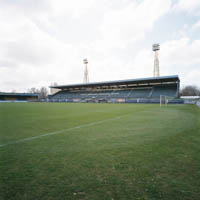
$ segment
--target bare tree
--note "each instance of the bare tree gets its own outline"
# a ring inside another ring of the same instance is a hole
[[[48,91],[46,87],[41,87],[40,92],[40,99],[46,99],[48,95]]]
[[[195,86],[189,85],[190,86],[186,86],[183,88],[182,89],[180,93],[181,93],[181,96],[200,96],[200,89]]]
[[[40,93],[40,90],[33,87],[27,90],[29,91],[27,92],[32,93]]]
[[[48,95],[48,89],[46,87],[42,87],[39,89],[38,89],[34,87],[31,88],[27,90],[29,93],[39,94],[39,99],[46,99]]]

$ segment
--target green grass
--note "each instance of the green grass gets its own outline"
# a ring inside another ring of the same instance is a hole
[[[143,199],[154,200],[159,199],[174,200],[178,199],[185,200],[200,199],[200,110],[197,106],[177,105],[171,105],[161,108],[157,105],[137,104],[82,104],[48,103],[0,103],[0,145],[5,145],[0,147],[0,199],[26,200],[89,199],[93,200],[132,199]],[[56,134],[43,137],[35,137],[61,130],[65,130]],[[23,139],[34,137],[33,140],[22,141]],[[78,126],[84,127],[72,129]]]

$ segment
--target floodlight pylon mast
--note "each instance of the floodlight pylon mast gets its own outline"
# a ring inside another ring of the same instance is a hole
[[[89,83],[89,77],[88,68],[87,63],[88,65],[88,60],[87,59],[83,59],[83,62],[85,66],[84,73],[83,83]]]
[[[158,44],[153,44],[153,47],[152,48],[155,53],[154,58],[154,65],[153,76],[155,77],[159,77],[160,76],[159,61],[158,56],[158,52],[160,49],[160,45]]]

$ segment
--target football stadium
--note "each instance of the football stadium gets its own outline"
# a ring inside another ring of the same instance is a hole
[[[86,83],[55,86],[51,87],[57,91],[46,100],[41,103],[38,99],[38,95],[10,93],[0,93],[1,102],[0,107],[0,199],[98,199],[198,199],[200,195],[200,175],[199,171],[200,161],[199,157],[200,147],[200,111],[198,105],[187,105],[179,97],[180,78],[175,74],[174,76],[163,76],[115,81]]]
[[[130,199],[153,200],[161,199],[166,200],[187,200],[191,199],[198,200],[200,196],[200,159],[199,155],[200,149],[200,112],[199,103],[187,104],[185,100],[180,98],[180,79],[178,75],[160,76],[158,63],[154,62],[154,77],[101,82],[88,82],[87,62],[84,58],[85,70],[84,83],[50,86],[54,92],[45,99],[40,99],[39,94],[29,93],[0,93],[0,200],[31,200],[40,199],[45,200],[76,199],[107,200]]]

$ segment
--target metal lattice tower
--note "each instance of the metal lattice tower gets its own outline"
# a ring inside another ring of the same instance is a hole
[[[83,62],[85,66],[84,73],[84,77],[83,82],[85,83],[89,83],[89,77],[87,63],[88,65],[88,60],[87,59],[83,59]]]
[[[154,61],[154,65],[153,76],[155,77],[159,77],[160,75],[159,63],[158,56],[158,52],[160,49],[160,45],[158,44],[153,44],[152,48],[155,53]]]

